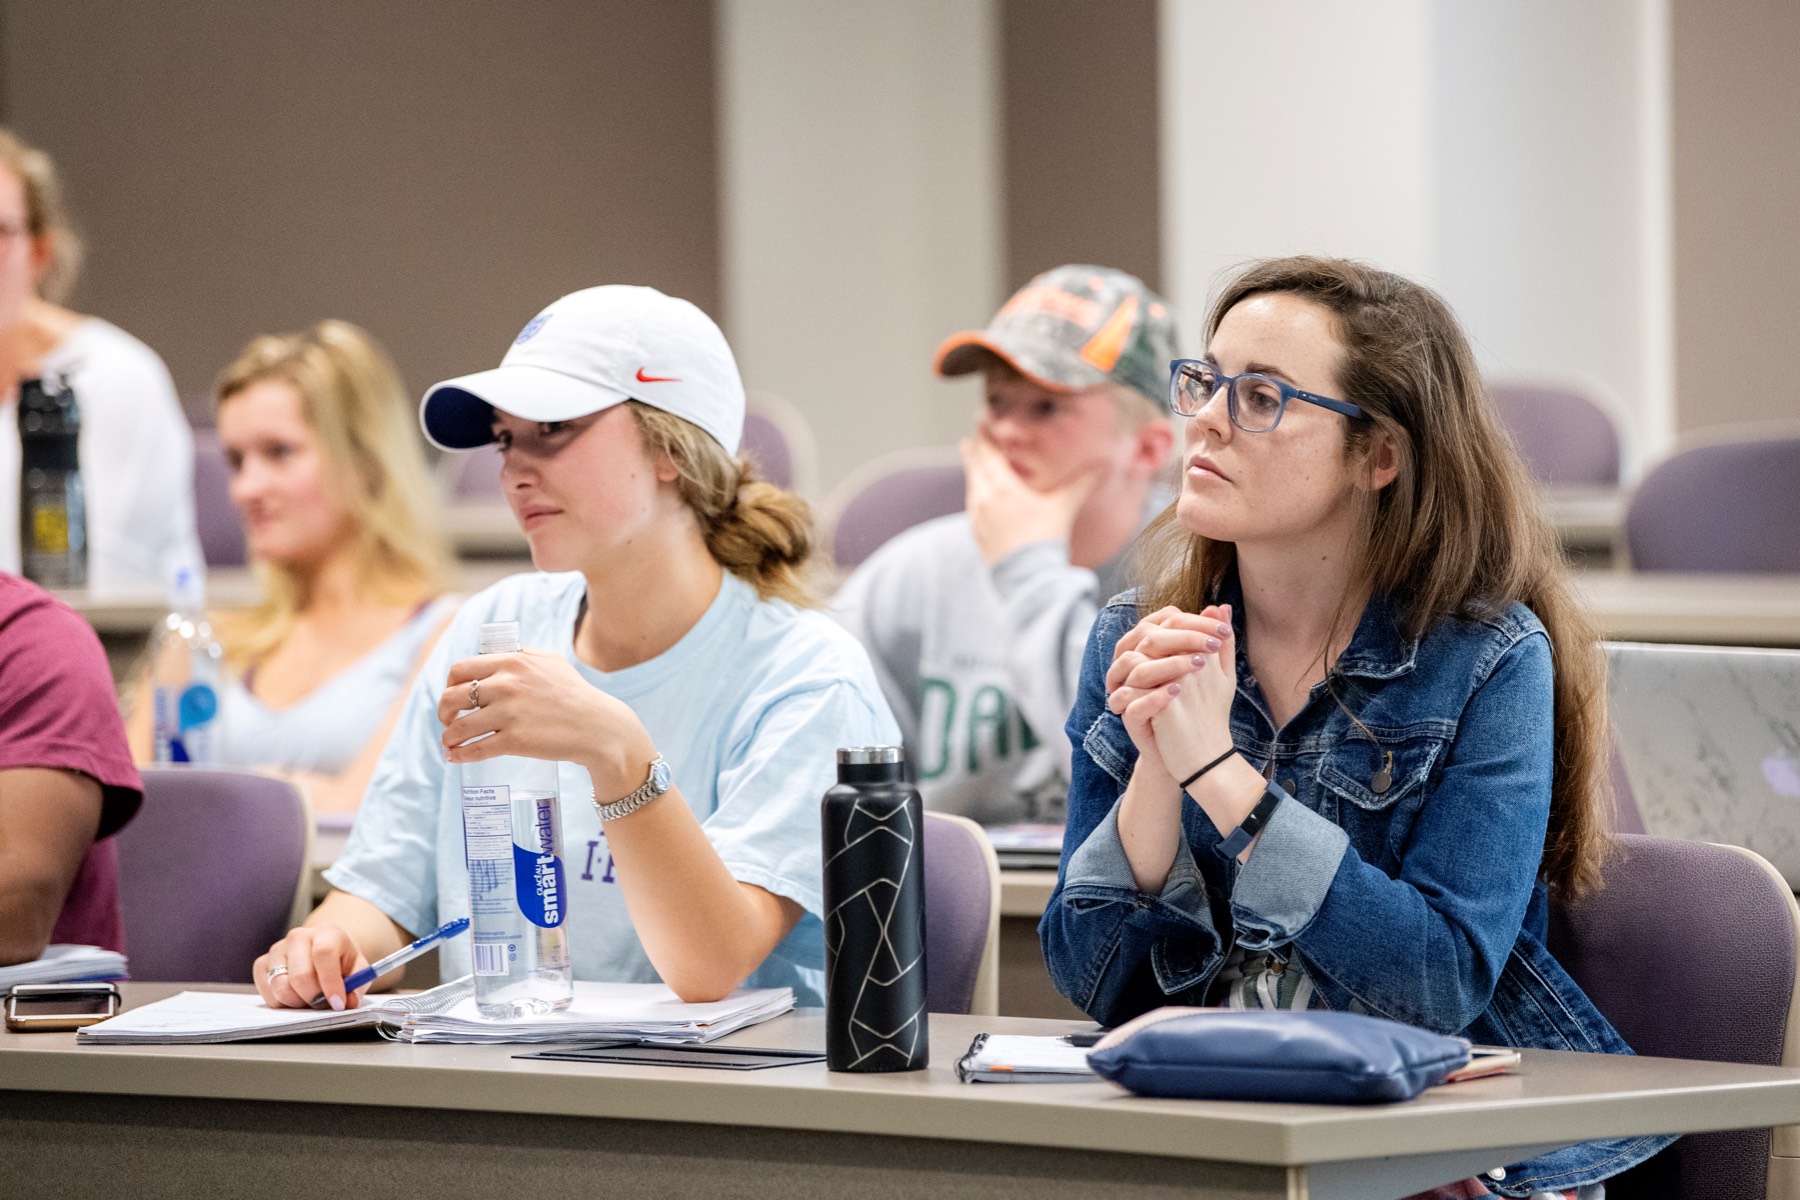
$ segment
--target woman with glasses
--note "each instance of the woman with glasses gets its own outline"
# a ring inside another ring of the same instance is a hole
[[[1171,405],[1186,421],[1182,494],[1144,534],[1141,587],[1099,614],[1067,732],[1076,749],[1062,872],[1040,929],[1049,970],[1061,991],[1104,1025],[1168,1004],[1359,1010],[1485,1043],[1629,1054],[1628,1047],[1545,949],[1548,896],[1574,897],[1596,885],[1607,846],[1605,668],[1596,632],[1572,597],[1561,555],[1518,454],[1485,395],[1467,339],[1441,298],[1408,280],[1350,261],[1296,257],[1253,264],[1228,285],[1209,316],[1204,358],[1172,363]],[[1581,1190],[1661,1149],[1666,1137],[1581,1145],[1494,1170],[1483,1186],[1510,1196]]]

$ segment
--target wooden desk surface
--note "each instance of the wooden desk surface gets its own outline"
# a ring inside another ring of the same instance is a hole
[[[1607,640],[1787,647],[1800,647],[1800,574],[1699,574],[1593,571],[1576,573],[1576,587],[1592,609]]]
[[[1575,573],[1576,588],[1592,609],[1606,638],[1613,640],[1800,647],[1800,574],[1681,574],[1594,570]],[[104,636],[140,635],[164,615],[165,601],[159,591],[150,589],[97,596],[77,592],[59,593]],[[464,593],[477,591],[508,575],[531,570],[529,559],[513,557],[470,558],[459,562],[457,585]],[[224,568],[208,572],[208,601],[215,607],[237,607],[256,602],[256,586],[247,568]]]
[[[931,1138],[1280,1165],[1292,1165],[1505,1146],[1562,1144],[1598,1137],[1800,1123],[1800,1070],[1691,1061],[1527,1051],[1520,1073],[1432,1090],[1410,1103],[1374,1107],[1147,1100],[1128,1096],[1110,1085],[963,1085],[954,1079],[953,1065],[977,1031],[1060,1034],[1080,1026],[1069,1022],[939,1015],[932,1018],[932,1066],[925,1072],[869,1076],[831,1074],[819,1063],[749,1073],[518,1060],[518,1046],[416,1046],[373,1041],[298,1040],[202,1046],[78,1047],[72,1034],[0,1034],[0,1090],[195,1097],[614,1118]],[[799,1047],[823,1045],[822,1015],[803,1010],[731,1036],[738,1044]],[[128,1005],[179,991],[174,985],[126,984]]]
[[[92,596],[84,591],[60,591],[55,593],[85,618],[101,636],[143,635],[167,613],[167,601],[158,589],[132,589]],[[207,573],[207,600],[210,609],[241,608],[256,604],[260,593],[249,568],[211,568]],[[485,588],[507,576],[533,570],[529,558],[494,558],[459,561],[456,565],[455,585],[460,592],[471,594]]]

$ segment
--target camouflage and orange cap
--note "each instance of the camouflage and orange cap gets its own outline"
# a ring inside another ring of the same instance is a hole
[[[1127,386],[1167,412],[1169,362],[1177,357],[1176,322],[1170,306],[1134,276],[1114,269],[1089,265],[1063,265],[1039,275],[1010,298],[985,329],[954,334],[939,347],[934,366],[940,376],[956,376],[978,371],[991,354],[1042,386],[1058,391],[1079,390],[1111,383]]]

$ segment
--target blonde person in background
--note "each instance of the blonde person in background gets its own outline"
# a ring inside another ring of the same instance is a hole
[[[213,619],[232,675],[221,696],[217,759],[223,765],[268,767],[296,773],[306,782],[317,812],[345,811],[357,807],[410,680],[461,598],[444,594],[450,552],[435,520],[435,500],[411,403],[388,357],[366,332],[343,321],[325,321],[298,334],[257,337],[222,374],[216,390],[219,435],[231,470],[231,499],[240,515],[264,598],[258,607]],[[151,753],[150,706],[145,696],[134,710],[133,748],[141,761]]]
[[[161,359],[148,346],[107,321],[62,307],[75,285],[83,248],[71,227],[55,168],[48,156],[0,128],[0,571],[20,570],[18,501],[20,458],[16,401],[21,380],[51,377],[65,381],[74,392],[81,412],[79,459],[85,488],[89,586],[97,594],[131,588],[162,590],[171,564],[200,562],[192,489],[192,440],[171,379]]]

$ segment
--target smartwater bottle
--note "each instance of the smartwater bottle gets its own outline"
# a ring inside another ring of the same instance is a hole
[[[470,883],[475,999],[482,1017],[508,1019],[565,1010],[573,1000],[572,972],[565,927],[567,898],[558,807],[557,762],[519,757],[502,757],[461,766],[466,859]],[[479,641],[481,654],[517,653],[521,648],[517,621],[482,624]]]
[[[156,632],[150,658],[153,716],[153,758],[158,764],[177,763],[208,765],[215,761],[220,688],[223,674],[223,652],[205,616],[204,578],[197,566],[181,565],[172,570],[168,592],[170,609]]]
[[[826,1052],[830,1071],[887,1072],[923,1069],[929,1064],[925,966],[923,808],[919,791],[905,780],[900,747],[874,746],[838,749],[838,783],[825,794],[821,805],[826,955]]]
[[[87,552],[84,491],[78,456],[80,412],[72,389],[29,378],[19,383],[17,411],[21,452],[19,518],[22,575],[46,588],[85,588],[87,581]]]

